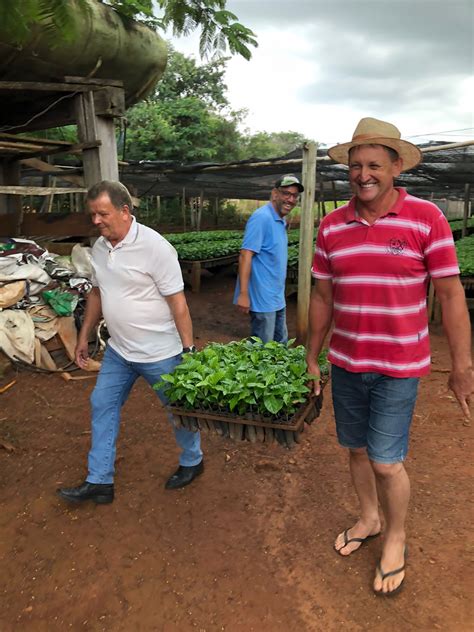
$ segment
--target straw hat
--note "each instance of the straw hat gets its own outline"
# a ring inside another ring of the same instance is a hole
[[[401,133],[393,124],[373,118],[362,118],[358,124],[352,138],[351,142],[336,145],[328,150],[328,154],[335,162],[348,165],[349,161],[349,150],[356,146],[370,144],[382,145],[394,149],[403,161],[403,171],[409,170],[419,164],[422,159],[422,155],[418,147],[411,143],[400,139]]]

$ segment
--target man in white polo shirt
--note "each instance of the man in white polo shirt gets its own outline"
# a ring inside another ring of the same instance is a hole
[[[92,221],[101,233],[92,250],[93,288],[88,298],[84,320],[78,339],[75,362],[83,369],[88,361],[88,341],[90,333],[103,315],[110,335],[95,388],[91,396],[92,418],[91,446],[88,458],[88,474],[85,482],[77,487],[59,489],[58,494],[67,500],[77,502],[88,500],[103,504],[112,502],[114,497],[113,476],[121,408],[125,402],[135,381],[141,376],[151,385],[161,381],[161,376],[173,370],[180,362],[182,353],[194,351],[192,322],[183,290],[184,286],[176,251],[159,233],[137,222],[131,213],[132,203],[128,190],[119,182],[102,181],[89,190],[86,200]],[[181,450],[178,470],[168,479],[165,488],[170,489],[180,488],[192,482],[203,470],[203,457],[200,445],[200,435],[183,429],[174,428],[175,438]],[[157,391],[162,403],[167,402],[161,391]]]

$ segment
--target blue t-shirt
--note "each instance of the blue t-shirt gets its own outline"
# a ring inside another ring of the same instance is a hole
[[[287,225],[285,219],[281,218],[270,202],[254,212],[247,222],[241,248],[253,251],[252,264],[249,286],[250,310],[257,312],[268,312],[280,310],[285,307],[285,287],[288,252],[288,246]],[[235,304],[240,293],[240,284],[238,279],[234,296]]]

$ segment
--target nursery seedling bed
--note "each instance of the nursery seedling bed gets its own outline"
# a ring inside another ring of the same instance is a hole
[[[234,440],[243,441],[272,443],[276,441],[285,447],[292,448],[299,442],[299,435],[303,432],[305,423],[312,424],[319,416],[323,401],[322,393],[318,396],[310,396],[306,402],[300,406],[299,410],[294,414],[290,420],[280,423],[256,417],[252,419],[241,417],[227,413],[221,413],[217,414],[199,409],[189,410],[173,406],[167,406],[168,412],[172,414],[178,427],[182,427],[192,431],[200,430],[227,437]]]

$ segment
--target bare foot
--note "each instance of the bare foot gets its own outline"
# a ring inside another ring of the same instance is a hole
[[[404,579],[405,575],[404,569],[405,565],[406,553],[405,538],[386,540],[384,546],[382,556],[379,564],[377,568],[373,586],[374,591],[379,594],[386,595],[395,594],[399,589]]]
[[[357,523],[351,528],[339,534],[336,539],[334,545],[335,550],[341,555],[348,556],[360,548],[366,538],[375,536],[379,534],[381,529],[381,524],[379,519],[370,523],[366,523],[359,519]],[[349,541],[353,539],[357,539],[352,542]]]

